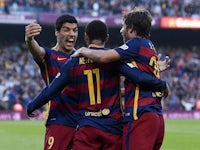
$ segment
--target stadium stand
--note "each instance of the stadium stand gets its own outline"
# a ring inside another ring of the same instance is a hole
[[[0,0],[0,14],[6,14],[33,13],[37,12],[37,17],[41,12],[54,13],[70,13],[76,15],[84,15],[101,16],[105,15],[109,16],[119,16],[126,11],[130,11],[133,6],[143,6],[148,7],[154,17],[173,16],[199,18],[200,16],[200,1],[192,0],[122,0],[118,1],[114,0],[107,1],[107,0],[42,0]],[[15,103],[21,103],[24,108],[27,104],[40,90],[45,85],[41,79],[38,67],[34,62],[24,42],[12,40],[8,42],[4,42],[0,44],[0,110],[12,110]],[[169,42],[170,43],[164,45],[158,44],[157,48],[158,52],[169,55],[171,59],[171,65],[170,69],[161,75],[162,79],[168,81],[172,91],[169,97],[163,101],[164,110],[195,110],[197,105],[199,110],[200,88],[200,46],[196,45],[186,47],[182,45],[175,46]],[[7,37],[12,34],[3,33],[2,35],[8,40],[12,39],[14,37]],[[106,46],[111,47],[117,46],[111,42]],[[83,45],[84,42],[79,42],[77,46]],[[15,30],[19,29],[15,25]],[[4,39],[0,35],[0,40]],[[189,42],[194,42],[194,40],[190,40]],[[163,32],[159,30],[158,33]],[[79,34],[83,36],[83,33]],[[52,44],[52,41],[48,43]],[[184,44],[183,40],[181,44]]]
[[[37,67],[29,53],[24,44],[18,43],[12,43],[12,44],[0,46],[1,53],[0,74],[0,103],[1,109],[5,109],[12,110],[13,106],[16,102],[19,102],[25,107],[28,102],[37,94],[44,85],[43,81],[41,81],[39,72]],[[161,74],[161,78],[167,81],[172,89],[171,94],[164,102],[164,110],[191,110],[195,109],[196,100],[200,99],[200,91],[199,87],[200,81],[200,47],[184,48],[163,47],[159,47],[158,52],[169,55],[171,59],[171,66],[169,70]]]
[[[33,99],[33,98],[39,91],[44,85],[44,84],[40,79],[39,69],[37,67],[28,51],[25,47],[24,43],[9,43],[9,45],[1,45],[0,48],[1,58],[0,56],[1,61],[0,66],[0,98],[0,109],[5,110],[12,110],[15,103],[19,103],[23,105],[25,107],[29,101]]]
[[[9,14],[9,13],[24,12],[42,12],[65,13],[71,13],[77,15],[79,14],[86,15],[100,16],[103,15],[121,15],[122,12],[130,11],[132,7],[137,6],[144,6],[150,10],[153,16],[186,16],[199,17],[200,11],[200,1],[194,0],[118,0],[120,1],[112,0],[57,0],[0,0],[0,11]]]

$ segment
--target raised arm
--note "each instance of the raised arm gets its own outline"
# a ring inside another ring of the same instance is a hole
[[[119,53],[115,51],[117,50],[112,49],[104,50],[94,50],[84,47],[82,47],[77,50],[76,51],[75,53],[70,56],[73,57],[78,57],[83,56],[91,59],[96,62],[102,63],[106,63],[116,61],[121,59]],[[158,56],[159,60],[158,62],[161,73],[162,72],[168,69],[170,65],[169,66],[170,62],[170,59],[167,55],[164,60],[162,60],[160,59],[162,55],[160,53]]]
[[[28,47],[28,48],[36,61],[39,62],[41,62],[43,59],[45,55],[45,50],[41,47],[40,47],[38,43],[34,38],[34,37],[39,35],[42,30],[42,28],[35,20],[34,22],[30,24],[25,27],[25,41]]]

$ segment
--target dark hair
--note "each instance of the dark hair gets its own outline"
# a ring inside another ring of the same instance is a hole
[[[99,20],[94,20],[92,21],[86,26],[85,31],[88,36],[90,40],[91,41],[95,39],[99,39],[103,42],[105,42],[108,32],[108,31],[107,27],[105,23]]]
[[[135,7],[131,12],[125,15],[123,19],[124,19],[124,23],[126,24],[127,28],[132,28],[137,31],[136,32],[138,36],[144,37],[146,38],[150,36],[151,25],[152,17],[148,10],[147,10],[144,8]]]
[[[62,15],[58,17],[56,21],[55,26],[56,31],[60,31],[60,29],[61,29],[63,24],[66,23],[74,23],[78,24],[78,23],[75,17],[67,14],[63,15]]]

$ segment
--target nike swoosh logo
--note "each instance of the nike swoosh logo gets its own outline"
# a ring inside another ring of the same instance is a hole
[[[57,60],[60,61],[66,60],[66,58],[64,57],[57,57]]]

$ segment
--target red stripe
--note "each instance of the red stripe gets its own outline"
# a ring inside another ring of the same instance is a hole
[[[114,67],[113,63],[105,64],[107,65],[103,64],[99,64],[95,63],[95,64],[90,63],[92,64],[83,65],[79,65],[72,68],[71,67],[70,73],[71,71],[71,74],[78,76],[83,74],[84,70],[95,69],[95,68],[99,68],[100,71],[110,72],[112,68],[113,71],[116,71],[117,70],[116,66],[117,68],[116,64]]]
[[[57,74],[57,73],[61,70],[57,67],[50,66],[52,67],[48,67],[48,75],[51,76],[56,76]],[[42,73],[45,74],[45,72]]]
[[[119,83],[116,83],[116,79],[114,78],[109,79],[111,78],[99,81],[102,83],[100,83],[101,91],[103,89],[110,88],[114,87],[119,86]],[[81,94],[82,93],[88,92],[88,83],[82,83],[84,84],[79,84],[78,86],[80,92],[81,90]],[[95,91],[97,86],[96,85],[96,81],[94,84],[94,89]]]
[[[143,106],[151,104],[160,104],[161,106],[161,102],[159,98],[140,98],[139,101],[138,105],[141,106]]]
[[[117,113],[113,113],[109,115],[109,117],[114,119],[118,120],[123,118],[123,116],[121,112],[115,112]]]
[[[141,47],[140,48],[139,54],[144,56],[148,58],[153,57],[151,56],[156,56],[156,55],[155,51],[143,46]]]
[[[139,98],[138,105],[139,106],[145,106],[151,104],[157,104],[161,105],[161,102],[159,98]],[[134,98],[131,99],[125,102],[125,106],[128,107],[133,107],[134,103],[134,99],[133,101]]]
[[[152,73],[154,69],[150,66],[146,64],[138,63],[137,64],[138,68],[143,71]]]
[[[78,112],[78,106],[76,105],[69,104],[65,103],[61,103],[56,101],[51,101],[51,108],[49,109],[54,109],[61,110],[67,112],[65,111],[70,112]]]
[[[120,99],[118,93],[110,97],[107,97],[102,100],[102,104],[101,104],[103,108],[109,107],[115,105],[116,105],[120,103]]]
[[[76,89],[73,87],[66,86],[64,89],[63,91],[62,89],[62,95],[72,96],[73,97],[77,96]]]

